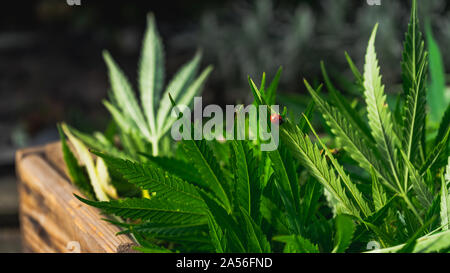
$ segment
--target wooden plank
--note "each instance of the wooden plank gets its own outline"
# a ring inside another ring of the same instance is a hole
[[[98,209],[85,205],[73,196],[73,192],[80,195],[79,191],[68,181],[64,174],[66,173],[59,144],[55,143],[46,146],[18,151],[16,155],[16,169],[19,180],[18,186],[20,202],[19,211],[21,226],[22,241],[25,249],[32,252],[76,252],[78,245],[80,252],[108,252],[131,251],[130,246],[135,244],[127,235],[115,235],[121,229],[102,220],[103,217]]]
[[[57,141],[57,142],[50,143],[44,146],[44,152],[45,156],[48,161],[53,167],[67,178],[69,178],[67,167],[64,161],[61,145],[61,142]],[[70,143],[69,142],[69,147],[71,147]]]

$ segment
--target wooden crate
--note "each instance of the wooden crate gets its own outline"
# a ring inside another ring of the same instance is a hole
[[[19,203],[19,212],[22,241],[25,252],[106,252],[110,253],[119,252],[130,252],[134,243],[127,235],[115,236],[119,228],[102,220],[105,216],[101,215],[99,210],[84,204],[74,197],[73,193],[80,195],[79,191],[69,182],[67,171],[63,158],[60,141],[38,147],[19,150],[16,154],[16,170],[18,179]]]

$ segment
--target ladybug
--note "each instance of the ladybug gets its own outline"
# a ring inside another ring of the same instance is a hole
[[[274,113],[270,116],[270,119],[271,123],[276,124],[280,124],[280,126],[283,122],[282,116],[278,114]]]

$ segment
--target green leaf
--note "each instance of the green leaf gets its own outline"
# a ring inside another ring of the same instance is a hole
[[[251,207],[252,199],[251,192],[250,188],[251,188],[250,176],[248,168],[247,160],[242,141],[231,141],[232,152],[232,160],[234,175],[234,179],[236,196],[237,202],[242,208],[251,213],[252,209]]]
[[[364,93],[366,101],[368,114],[369,125],[372,131],[373,137],[382,157],[387,163],[390,171],[394,177],[395,183],[392,187],[396,187],[399,192],[402,188],[398,173],[398,166],[395,149],[394,141],[395,137],[393,129],[393,124],[388,106],[386,102],[386,96],[384,93],[384,87],[381,82],[380,70],[375,50],[375,40],[378,23],[374,29],[368,44],[365,60],[364,71]]]
[[[193,81],[198,70],[201,58],[201,53],[197,52],[191,61],[181,67],[173,77],[167,86],[161,98],[161,100],[157,114],[157,125],[158,131],[161,131],[166,122],[171,106],[170,99],[168,95],[170,93],[172,97],[175,101],[186,91],[188,87]]]
[[[223,232],[219,226],[210,212],[208,214],[208,221],[209,233],[211,240],[212,245],[215,247],[215,252],[218,253],[224,253],[226,249],[226,243],[224,239],[224,236]]]
[[[407,157],[403,151],[400,151],[403,158],[408,169],[410,180],[412,184],[413,189],[416,194],[419,201],[424,208],[428,209],[431,205],[433,201],[433,198],[423,178],[419,173],[418,171],[406,157]]]
[[[279,233],[284,234],[288,234],[290,233],[288,220],[286,215],[285,210],[278,209],[283,206],[280,201],[277,200],[277,197],[272,196],[274,195],[279,195],[278,192],[273,192],[273,195],[267,197],[263,196],[261,204],[261,213],[263,217],[263,223],[266,221],[269,227],[269,230],[275,230]],[[269,182],[273,184],[273,179]]]
[[[362,119],[359,114],[350,104],[347,100],[347,98],[342,95],[334,86],[328,76],[325,66],[323,62],[321,62],[321,68],[323,77],[330,96],[337,108],[340,112],[340,114],[344,116],[347,123],[351,123],[351,126],[357,130],[361,136],[365,138],[365,140],[369,142],[373,142],[374,140],[371,134],[370,135],[370,130],[366,123]]]
[[[224,207],[228,212],[231,211],[231,203],[228,196],[228,186],[223,174],[218,163],[211,150],[207,145],[205,140],[193,141],[195,140],[183,140],[181,144],[185,154],[189,156],[188,159],[202,177],[202,181],[199,181],[203,187],[211,190],[222,203]]]
[[[450,126],[450,105],[449,103],[442,118],[440,123],[437,136],[435,142],[435,144],[439,143],[442,139],[448,130]]]
[[[275,236],[272,240],[282,242],[286,244],[285,248],[285,252],[296,253],[319,253],[319,251],[318,246],[312,243],[307,239],[303,237],[300,235],[282,235],[278,236]]]
[[[347,52],[345,52],[345,56],[347,61],[354,76],[356,80],[356,83],[362,88],[360,89],[364,89],[364,81],[362,76],[360,72]]]
[[[120,152],[127,154],[127,156],[131,156],[129,157],[133,159],[138,159],[137,154],[139,150],[142,150],[142,148],[138,146],[135,140],[134,136],[139,135],[140,137],[140,134],[133,130],[127,133],[124,131],[119,131],[118,135],[120,140],[121,145],[124,149]],[[114,155],[114,154],[108,151],[109,154]]]
[[[207,236],[206,223],[180,224],[154,223],[152,222],[144,222],[144,223],[135,225],[131,225],[130,228],[120,232],[120,234],[136,233],[142,234],[149,237],[173,241],[183,241],[194,242],[209,243],[209,239]]]
[[[108,110],[112,116],[114,120],[122,131],[126,133],[130,133],[133,128],[134,130],[135,125],[134,122],[133,122],[129,120],[122,114],[118,108],[111,103],[106,100],[103,100],[103,103]]]
[[[142,253],[171,253],[173,252],[165,248],[161,247],[156,247],[158,245],[155,245],[155,247],[143,247],[139,246],[133,248]]]
[[[429,154],[426,160],[420,169],[421,176],[422,175],[424,175],[426,171],[434,167],[435,163],[439,161],[439,158],[443,155],[445,155],[445,153],[448,149],[450,138],[450,127],[448,127],[447,132],[434,147],[432,151]]]
[[[313,113],[315,109],[316,105],[314,100],[311,100],[308,104],[305,110],[300,118],[298,125],[300,129],[304,134],[308,134],[309,130],[309,126],[307,126],[306,118],[308,119],[312,119]],[[322,85],[320,85],[315,91],[316,95],[320,93],[322,89]]]
[[[419,22],[417,16],[416,0],[414,0],[411,14],[411,18],[405,40],[404,47],[402,65],[402,75],[404,92],[406,99],[403,114],[403,133],[402,146],[406,151],[407,159],[416,165],[420,149],[420,145],[425,145],[425,143],[420,143],[425,126],[426,102],[427,60],[428,54],[424,49],[424,43],[421,32],[419,30]]]
[[[401,61],[402,69],[403,91],[406,96],[412,89],[417,88],[417,83],[421,79],[417,77],[421,66],[424,61],[424,44],[422,34],[419,29],[419,23],[417,11],[417,1],[413,0],[412,5],[409,24],[408,25],[408,30],[405,34],[405,38],[403,47],[402,58],[402,63]]]
[[[317,140],[327,155],[342,181],[345,185],[353,199],[356,203],[360,210],[364,215],[366,217],[370,215],[371,211],[367,203],[364,199],[362,193],[358,189],[355,184],[351,181],[349,176],[345,172],[343,168],[337,161],[324,143],[323,143],[318,135],[313,128],[309,121],[307,120],[310,127]]]
[[[231,141],[233,165],[234,172],[235,190],[238,204],[255,220],[260,218],[259,206],[261,201],[261,182],[258,176],[258,163],[253,153],[253,151],[245,141],[239,141],[235,140]]]
[[[247,241],[247,248],[246,253],[270,253],[270,245],[266,237],[263,233],[258,225],[254,222],[252,218],[244,208],[240,207],[240,212],[244,221],[243,222],[245,226],[244,227],[245,232]]]
[[[219,203],[204,192],[200,192],[200,193],[209,209],[208,215],[213,219],[224,233],[227,246],[227,252],[237,252],[241,253],[246,251],[244,246],[246,242],[246,237],[243,231],[231,214],[228,214],[226,210]]]
[[[395,195],[389,199],[384,205],[384,206],[375,211],[373,214],[363,220],[364,225],[359,225],[355,233],[354,238],[355,241],[361,241],[362,237],[370,231],[373,231],[376,236],[378,237],[379,241],[385,244],[393,244],[394,240],[391,233],[389,233],[383,226],[384,222],[388,219],[390,212],[395,200],[399,197]]]
[[[132,119],[135,123],[144,137],[151,140],[152,136],[151,133],[137,102],[135,95],[128,80],[115,62],[107,51],[104,51],[103,55],[109,71],[109,78],[111,86],[112,92],[113,92],[118,104],[124,113],[126,115]]]
[[[440,50],[438,45],[433,36],[431,26],[429,21],[425,25],[425,31],[427,43],[429,51],[429,71],[431,80],[428,87],[427,98],[428,103],[430,111],[430,117],[432,121],[436,123],[439,122],[444,113],[444,109],[448,106],[448,102],[445,95],[446,90],[445,79],[445,74],[444,67]]]
[[[298,125],[300,129],[304,134],[308,134],[309,130],[309,125],[308,127],[306,121],[305,117],[307,117],[309,119],[311,119],[314,111],[315,105],[315,103],[312,99],[308,104],[303,114],[300,118]],[[320,90],[321,89],[316,90],[319,92]]]
[[[298,180],[296,176],[292,160],[286,160],[291,157],[287,155],[287,149],[281,146],[277,149],[268,153],[271,161],[275,179],[274,183],[280,195],[283,204],[286,210],[291,232],[300,233],[301,227],[299,222],[298,207],[300,202],[299,197]]]
[[[94,194],[93,189],[88,179],[85,174],[84,169],[79,165],[77,160],[67,144],[63,131],[60,125],[58,125],[58,131],[60,136],[61,144],[63,155],[64,160],[66,164],[70,178],[73,183],[85,196],[89,198],[93,198]]]
[[[139,251],[145,253],[171,253],[173,252],[162,246],[157,245],[146,238],[141,234],[135,231],[133,235],[136,240],[140,246],[133,248]]]
[[[143,189],[153,192],[153,195],[162,200],[166,200],[168,202],[176,202],[191,206],[196,206],[200,207],[204,204],[200,196],[196,187],[161,169],[153,165],[134,162],[131,161],[113,157],[99,152],[93,152],[97,155],[103,158],[108,165],[110,167],[122,174],[124,179],[131,183],[136,185]]]
[[[70,132],[78,139],[83,143],[90,148],[103,151],[120,158],[127,158],[131,159],[131,156],[129,154],[125,153],[114,146],[110,143],[106,144],[103,142],[98,141],[98,139],[92,136],[85,133],[81,132],[70,126],[66,124],[65,125]]]
[[[75,195],[79,200],[87,204],[101,209],[107,213],[128,219],[135,220],[139,219],[144,220],[149,220],[154,223],[188,224],[203,223],[207,221],[203,206],[199,207],[187,206],[184,204],[176,202],[168,202],[159,198],[128,198],[106,202],[102,201],[102,202],[88,200]]]
[[[156,135],[155,106],[159,102],[164,80],[164,59],[163,46],[156,27],[153,14],[149,14],[147,18],[147,29],[143,41],[139,66],[139,87],[141,98],[142,110],[143,108],[152,135]]]
[[[402,247],[401,249],[396,252],[398,253],[409,253],[413,252],[414,248],[416,245],[419,237],[427,228],[433,221],[435,217],[434,217],[431,219],[416,231],[408,240]]]
[[[445,231],[449,229],[450,209],[450,196],[448,192],[448,186],[450,183],[450,157],[449,157],[445,178],[443,171],[441,174],[441,203],[440,201],[441,208],[440,213],[441,221],[441,225]]]
[[[144,237],[144,236],[137,232],[136,231],[133,235],[136,240],[140,245],[140,246],[133,248],[139,251],[145,253],[171,253],[173,252],[164,247],[156,245],[155,243],[151,242]]]
[[[311,177],[307,180],[305,185],[302,186],[304,192],[302,198],[301,203],[299,209],[301,218],[301,222],[303,226],[308,226],[310,222],[314,219],[316,213],[320,206],[319,198],[321,197],[322,193],[320,185],[316,180]]]
[[[336,175],[334,171],[327,163],[326,157],[322,156],[317,146],[312,143],[308,136],[304,135],[297,126],[293,125],[288,119],[280,127],[280,135],[282,139],[291,150],[294,156],[300,160],[300,161],[310,172],[333,196],[339,203],[341,209],[340,213],[347,213],[359,218],[361,217],[358,209],[353,204],[346,195],[345,190],[342,186],[340,179]]]
[[[445,231],[430,235],[426,235],[417,239],[417,241],[412,252],[417,253],[429,253],[443,251],[448,251],[450,247],[450,230]],[[397,251],[406,245],[402,244],[393,247],[374,250],[368,253],[392,253]]]
[[[249,84],[257,106],[262,105],[268,105],[265,101],[262,95],[258,89],[256,85],[250,77],[249,75],[248,80]]]
[[[373,169],[371,169],[372,185],[372,195],[375,208],[376,212],[377,211],[381,209],[386,205],[387,200],[386,194],[382,186],[378,180],[378,178]]]
[[[335,246],[332,252],[335,253],[343,253],[349,246],[351,242],[356,228],[354,223],[351,217],[344,215],[340,214],[342,215],[338,215],[335,219],[336,231],[335,242]]]
[[[276,102],[276,93],[281,75],[282,71],[282,67],[279,67],[275,76],[272,80],[268,88],[265,92],[266,101],[268,104],[269,105],[274,105]]]
[[[189,163],[183,160],[178,159],[170,157],[160,156],[156,157],[145,153],[139,153],[151,162],[160,168],[171,174],[176,176],[192,184],[197,184],[201,177],[197,170],[193,168]]]
[[[178,96],[180,97],[175,100],[178,105],[188,105],[192,104],[194,97],[195,96],[200,93],[206,80],[211,72],[212,72],[213,68],[212,66],[208,66],[208,67],[204,69],[200,75],[191,83],[183,93]],[[159,131],[159,135],[162,136],[169,130],[176,118],[172,116],[167,116],[164,124],[162,130]]]
[[[361,136],[363,134],[356,128],[352,127],[336,108],[332,106],[325,101],[313,90],[306,80],[305,85],[316,103],[324,118],[328,126],[330,126],[332,132],[347,153],[364,169],[369,172],[373,168],[377,173],[390,187],[391,178],[386,172],[384,166],[379,163],[377,154],[373,153],[374,147]]]
[[[77,138],[73,135],[71,131],[67,125],[63,123],[61,127],[64,133],[65,133],[72,144],[80,160],[81,165],[85,166],[88,174],[88,176],[97,200],[104,201],[110,200],[106,191],[106,185],[102,183],[104,181],[99,177],[94,160],[87,147]]]

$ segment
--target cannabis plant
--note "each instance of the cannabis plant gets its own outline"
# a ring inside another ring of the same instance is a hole
[[[282,146],[277,150],[263,154],[252,141],[234,140],[228,141],[224,144],[202,140],[182,140],[180,147],[180,158],[166,158],[166,164],[141,163],[119,158],[99,152],[94,152],[97,156],[102,157],[110,167],[122,174],[123,178],[136,185],[151,192],[151,198],[134,198],[100,202],[77,197],[85,203],[98,207],[108,213],[130,220],[126,223],[113,222],[125,228],[122,233],[132,233],[141,245],[140,250],[147,252],[173,251],[252,252],[268,252],[285,250],[289,252],[319,252],[319,242],[324,251],[344,251],[350,242],[346,239],[332,239],[331,234],[333,220],[315,216],[322,190],[315,181],[310,178],[301,191],[296,171],[296,164],[286,147]],[[345,233],[354,226],[351,219],[347,216],[342,215],[335,219],[338,232]],[[275,93],[280,72],[266,91],[261,87],[267,100]],[[309,234],[317,240],[314,244],[300,234]],[[217,160],[222,153],[229,155],[228,160]]]
[[[347,58],[363,99],[351,103],[335,88],[322,65],[328,99],[323,99],[322,85],[312,87],[305,79],[305,84],[313,100],[302,114],[299,123],[286,118],[286,109],[281,113],[273,112],[276,118],[258,117],[269,122],[278,121],[273,128],[279,129],[281,140],[277,149],[272,151],[261,151],[257,140],[237,140],[215,141],[184,139],[179,142],[174,153],[169,157],[155,156],[149,153],[146,146],[139,147],[136,159],[126,148],[106,149],[91,144],[91,152],[103,161],[110,171],[112,185],[135,188],[148,193],[144,196],[121,192],[118,199],[104,200],[87,195],[78,199],[115,217],[107,220],[123,228],[121,233],[133,235],[143,252],[295,252],[307,253],[326,252],[361,252],[376,247],[378,252],[448,252],[450,248],[449,218],[450,214],[450,197],[448,190],[450,179],[449,137],[450,131],[450,111],[448,106],[438,128],[427,127],[427,86],[428,56],[419,28],[416,1],[413,1],[411,17],[405,40],[402,64],[403,93],[398,99],[395,107],[388,105],[375,49],[376,25],[370,37],[366,52],[364,69],[362,74],[347,53]],[[274,105],[281,72],[281,68],[268,85],[264,73],[259,87],[249,77],[249,85],[256,105]],[[68,145],[63,139],[63,151],[72,177],[83,177],[84,169],[79,166]],[[316,131],[310,121],[315,108],[321,113],[330,136],[325,138]],[[97,170],[99,187],[106,190],[107,184]],[[94,170],[95,164],[91,162],[85,166]],[[144,139],[153,144],[153,137]]]
[[[164,90],[164,54],[163,45],[157,30],[153,15],[151,13],[148,17],[148,23],[142,46],[138,72],[138,87],[140,99],[139,104],[131,85],[127,78],[113,59],[107,50],[102,53],[108,69],[111,88],[109,94],[110,100],[103,100],[105,106],[109,111],[116,125],[121,144],[127,154],[137,158],[137,150],[147,149],[146,145],[150,144],[151,153],[155,156],[159,154],[160,141],[166,134],[175,120],[170,114],[171,104],[168,96],[169,92],[177,104],[190,105],[194,96],[200,93],[203,85],[211,71],[213,67],[209,66],[196,76],[201,60],[201,51],[197,52],[194,57],[177,72],[169,82]],[[100,132],[96,132],[93,138],[74,130],[75,135],[91,146],[100,149],[112,149],[114,153],[119,154],[118,150],[111,141]]]
[[[110,100],[103,100],[104,104],[112,116],[113,123],[112,130],[108,130],[107,135],[97,131],[91,136],[63,124],[63,130],[74,145],[77,153],[82,159],[82,165],[86,167],[92,185],[98,200],[107,200],[108,196],[117,198],[116,194],[111,195],[112,189],[102,191],[95,181],[110,181],[109,174],[106,165],[102,172],[96,171],[89,157],[85,143],[88,147],[108,152],[117,156],[141,161],[145,161],[149,159],[139,153],[143,152],[156,156],[161,153],[159,146],[163,146],[162,154],[170,154],[171,148],[166,135],[172,124],[176,119],[170,115],[171,103],[168,96],[169,92],[177,104],[190,105],[195,95],[200,93],[203,85],[211,71],[213,67],[209,66],[196,76],[201,60],[201,51],[197,52],[191,61],[184,65],[173,77],[163,92],[165,75],[164,68],[164,56],[163,45],[157,30],[153,15],[149,13],[147,29],[144,38],[138,72],[138,83],[140,100],[139,104],[132,87],[127,78],[107,51],[102,52],[108,69],[111,88],[109,94]],[[114,138],[117,134],[120,140],[120,150]],[[103,174],[104,179],[97,179],[98,173]],[[104,166],[100,158],[96,166]],[[72,176],[72,180],[80,179],[80,176]],[[144,195],[148,194],[144,191]]]
[[[370,38],[365,58],[364,72],[360,73],[348,56],[349,63],[362,92],[365,103],[365,109],[350,104],[331,83],[324,68],[323,70],[327,88],[330,93],[331,101],[327,102],[305,81],[306,86],[332,134],[336,147],[344,152],[341,163],[332,154],[311,127],[319,145],[324,149],[330,164],[320,156],[319,148],[311,144],[307,136],[295,124],[287,123],[281,130],[282,137],[296,155],[324,187],[329,195],[329,203],[337,214],[345,213],[353,216],[360,223],[373,232],[373,236],[383,246],[407,242],[404,247],[387,250],[426,251],[424,247],[414,246],[416,237],[423,236],[428,237],[440,230],[448,230],[448,183],[443,176],[442,168],[448,163],[449,151],[450,116],[448,105],[437,132],[432,132],[435,138],[427,142],[426,121],[426,94],[428,54],[424,47],[417,16],[416,2],[413,1],[412,13],[404,45],[402,65],[403,93],[399,98],[396,106],[392,112],[386,100],[375,49],[376,25]],[[444,237],[443,241],[448,243],[447,231],[433,236]],[[349,165],[345,171],[344,163]]]

